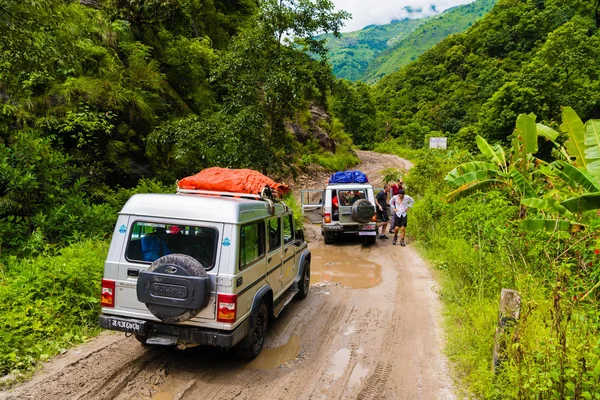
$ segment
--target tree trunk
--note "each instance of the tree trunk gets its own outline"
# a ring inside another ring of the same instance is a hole
[[[506,357],[505,352],[509,344],[511,329],[518,321],[520,312],[521,298],[518,292],[512,289],[502,289],[501,293],[498,322],[496,332],[493,354],[493,362],[492,369],[495,373]]]

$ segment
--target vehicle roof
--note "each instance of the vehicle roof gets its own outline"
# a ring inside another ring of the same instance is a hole
[[[120,212],[122,214],[151,217],[181,219],[238,224],[268,217],[270,216],[268,202],[260,200],[195,194],[136,194],[129,199]],[[282,214],[287,210],[283,203],[276,203],[276,214]]]
[[[349,183],[345,184],[327,184],[326,189],[346,190],[348,189],[352,190],[361,189],[372,189],[372,185],[370,184],[354,183]]]

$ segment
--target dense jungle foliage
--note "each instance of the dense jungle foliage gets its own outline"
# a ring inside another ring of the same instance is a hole
[[[561,106],[571,106],[585,120],[599,116],[600,54],[599,38],[600,4],[597,0],[542,0],[501,0],[490,12],[464,33],[451,36],[421,56],[418,60],[399,71],[383,78],[375,87],[376,104],[391,127],[389,133],[407,146],[419,148],[423,146],[428,135],[448,137],[451,144],[474,150],[474,139],[477,134],[493,142],[507,141],[519,112],[534,112],[540,120],[550,125],[560,120]]]
[[[76,237],[104,237],[111,233],[112,213],[108,200],[122,187],[130,188],[146,177],[171,186],[175,180],[209,166],[256,168],[281,178],[295,173],[294,160],[299,164],[302,156],[316,152],[315,160],[333,158],[337,167],[357,162],[350,149],[351,142],[338,119],[312,121],[309,106],[325,109],[335,81],[325,57],[325,48],[312,36],[324,32],[337,33],[348,13],[334,10],[331,1],[279,1],[145,0],[128,1],[114,0],[83,1],[65,0],[7,0],[0,5],[0,100],[0,258],[9,253],[20,254],[32,248],[26,243],[34,237],[42,237],[48,243],[66,244]],[[318,130],[330,135],[339,158],[319,148],[314,151],[310,132]],[[309,133],[301,144],[287,126],[292,122]]]

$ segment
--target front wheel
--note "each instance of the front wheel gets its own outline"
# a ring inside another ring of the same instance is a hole
[[[305,263],[303,275],[298,284],[298,287],[299,291],[296,295],[295,298],[301,300],[306,298],[309,292],[310,282],[310,264],[307,260]]]
[[[256,312],[252,326],[248,335],[240,344],[236,349],[238,356],[247,360],[253,360],[260,354],[264,346],[268,324],[268,309],[263,300],[260,304]]]

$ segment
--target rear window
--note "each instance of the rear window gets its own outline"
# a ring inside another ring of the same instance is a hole
[[[358,190],[338,190],[339,202],[339,206],[350,206],[354,204],[358,200],[367,198],[367,192],[363,189]]]
[[[132,228],[127,247],[126,258],[130,261],[150,263],[163,256],[174,253],[186,254],[196,259],[208,270],[214,268],[218,238],[218,231],[212,227],[204,227],[200,226],[163,224],[140,221],[136,221]]]

